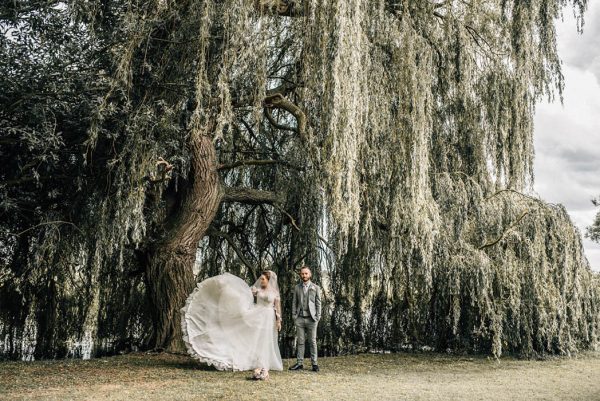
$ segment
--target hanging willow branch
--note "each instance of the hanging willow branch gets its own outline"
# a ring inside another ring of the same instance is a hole
[[[257,10],[262,13],[269,12],[274,13],[280,16],[293,17],[299,17],[304,14],[302,0],[254,0],[254,4]]]
[[[498,243],[511,231],[521,222],[526,215],[530,214],[530,211],[527,211],[523,213],[512,223],[494,240],[491,241],[484,244],[477,249],[481,250],[490,247]]]
[[[548,203],[540,199],[523,193],[510,188],[506,188],[497,191],[491,195],[486,198],[485,197],[485,201],[488,201],[497,196],[506,193],[515,194],[533,201],[537,203],[540,203],[545,206],[552,205],[554,204]]]
[[[218,166],[218,170],[222,171],[244,166],[263,166],[282,165],[287,167],[299,169],[299,167],[295,166],[288,162],[283,160],[256,159],[250,159],[248,160],[242,160],[226,164],[222,164]]]
[[[242,262],[249,270],[252,274],[255,281],[258,277],[258,273],[259,269],[252,265],[244,255],[243,253],[236,244],[232,237],[228,234],[211,226],[207,232],[208,235],[224,238],[234,251],[238,257]]]
[[[283,195],[280,193],[249,188],[243,188],[239,187],[233,188],[230,187],[225,189],[225,192],[222,199],[223,202],[235,202],[249,204],[281,204],[284,200]]]

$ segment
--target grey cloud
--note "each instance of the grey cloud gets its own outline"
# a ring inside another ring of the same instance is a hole
[[[592,1],[584,17],[585,22],[582,35],[577,33],[575,20],[570,11],[566,10],[564,17],[564,22],[559,24],[557,31],[559,50],[559,54],[564,62],[578,68],[592,72],[599,81],[600,79],[600,45],[598,41],[600,34],[600,4]]]
[[[600,39],[600,2],[593,2],[588,11],[583,35],[577,34],[574,20],[566,13],[564,22],[557,27],[559,54],[564,63],[563,68],[566,86],[564,94],[564,105],[540,103],[536,110],[534,145],[536,150],[536,155],[534,168],[535,178],[534,190],[544,199],[550,202],[564,204],[572,220],[582,234],[593,219],[598,210],[591,203],[590,198],[600,196]],[[583,243],[588,260],[593,270],[600,271],[600,245],[584,238]]]
[[[595,172],[594,176],[598,176],[598,182],[600,185],[600,155],[585,149],[560,149],[557,155],[566,162],[565,163],[569,164],[574,172]]]

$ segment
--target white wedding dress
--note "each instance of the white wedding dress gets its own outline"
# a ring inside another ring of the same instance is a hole
[[[276,313],[275,305],[280,305],[276,274],[272,272],[268,288],[258,290],[255,304],[251,289],[240,277],[227,273],[212,277],[200,282],[188,298],[185,305],[181,310],[182,320],[183,339],[189,354],[200,361],[221,370],[251,370],[257,368],[263,368],[271,370],[282,370],[283,366],[277,341]]]

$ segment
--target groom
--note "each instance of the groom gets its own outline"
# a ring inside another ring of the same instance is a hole
[[[310,352],[313,372],[318,372],[316,335],[317,325],[321,315],[321,309],[320,288],[310,281],[312,274],[310,268],[304,265],[299,272],[301,282],[295,286],[293,296],[292,313],[295,323],[297,335],[297,363],[288,369],[293,370],[299,370],[303,369],[303,364],[306,338],[308,335],[308,342],[310,346]]]

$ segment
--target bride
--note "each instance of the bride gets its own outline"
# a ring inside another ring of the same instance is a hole
[[[276,273],[270,270],[263,272],[251,288],[240,278],[228,273],[212,277],[201,282],[190,295],[181,311],[183,339],[189,353],[195,358],[220,370],[254,370],[253,379],[267,380],[269,369],[282,371],[283,367],[277,340],[277,331],[281,330],[281,305]]]

